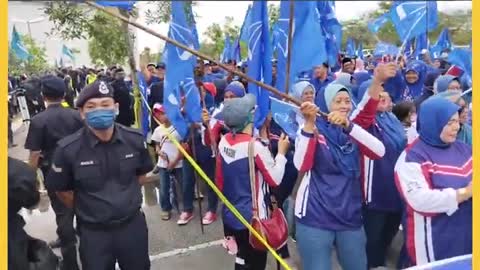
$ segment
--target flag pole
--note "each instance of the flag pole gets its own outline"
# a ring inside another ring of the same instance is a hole
[[[120,15],[108,10],[97,4],[89,1],[86,1],[85,3],[117,18],[122,21],[129,24],[150,34],[157,37],[182,49],[194,55],[203,59],[208,60],[216,64],[223,69],[243,78],[249,82],[261,87],[266,90],[284,99],[289,101],[298,106],[301,106],[301,101],[292,97],[269,85],[262,82],[258,81],[235,69],[231,69],[222,63],[209,56],[195,50],[168,37],[158,33],[138,23],[133,21],[129,21],[125,16]],[[320,111],[316,114],[322,117],[327,117],[328,114]]]
[[[294,8],[294,1],[290,0],[290,6],[289,13],[290,11],[289,22],[289,32],[288,39],[287,60],[286,71],[285,90],[285,94],[287,94],[288,95],[290,83],[290,75],[291,57],[291,53],[293,34],[293,28]]]

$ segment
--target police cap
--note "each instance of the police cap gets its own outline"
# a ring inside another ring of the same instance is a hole
[[[89,99],[96,98],[103,98],[108,97],[113,98],[113,88],[107,83],[101,80],[98,80],[93,83],[89,85],[86,86],[81,92],[76,102],[76,107],[79,108],[83,107],[83,106]]]
[[[41,78],[41,91],[44,96],[54,98],[60,98],[64,96],[66,91],[66,86],[64,80],[56,76],[52,75],[47,75]]]

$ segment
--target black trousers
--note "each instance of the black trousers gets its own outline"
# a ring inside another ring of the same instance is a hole
[[[256,250],[250,245],[249,240],[249,233],[248,229],[240,230],[235,230],[224,224],[224,232],[225,236],[233,236],[237,242],[238,251],[235,262],[235,270],[265,270],[267,261],[267,251],[260,251]]]
[[[61,244],[61,251],[63,260],[62,265],[62,269],[68,270],[66,269],[79,270],[77,259],[76,234],[73,223],[74,217],[74,210],[67,207],[60,200],[54,192],[48,192],[48,194],[52,208],[55,214],[56,221],[57,227],[56,232],[60,240]],[[41,170],[45,178],[48,174],[49,167],[42,167]]]
[[[370,209],[364,207],[363,212],[364,216],[364,227],[367,238],[367,245],[366,249],[367,253],[368,267],[371,268],[385,266],[386,254],[391,243],[398,231],[401,220],[401,212],[389,212]]]
[[[115,262],[117,262],[122,270],[150,270],[150,261],[148,253],[148,230],[144,214],[139,211],[132,219],[123,224],[108,228],[94,228],[86,225],[79,222],[80,236],[80,256],[83,270],[115,270]]]

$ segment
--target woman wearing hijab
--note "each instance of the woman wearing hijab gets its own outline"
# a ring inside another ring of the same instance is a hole
[[[441,93],[447,91],[451,91],[456,92],[454,91],[460,92],[462,91],[462,87],[460,81],[457,77],[450,75],[442,75],[437,78],[434,84],[434,93]]]
[[[458,110],[459,116],[460,128],[457,135],[457,140],[465,143],[468,145],[472,146],[472,129],[468,122],[468,107],[465,101],[462,97],[460,92],[454,91],[446,91],[435,95],[444,98],[451,101],[456,104],[460,107],[459,112]]]
[[[297,193],[295,209],[296,221],[296,239],[304,270],[332,269],[331,260],[332,247],[335,247],[340,264],[344,270],[360,270],[367,269],[367,260],[365,247],[366,241],[362,223],[362,196],[360,184],[360,155],[366,155],[372,159],[381,158],[385,153],[385,148],[381,142],[358,125],[354,124],[365,120],[364,108],[358,107],[352,116],[352,121],[347,120],[352,108],[352,96],[344,85],[333,83],[326,87],[323,95],[317,96],[320,110],[328,113],[327,119],[317,117],[318,107],[307,101],[300,106],[305,119],[305,124],[296,140],[294,162],[299,172],[304,175]],[[376,71],[377,81],[382,83],[391,75],[382,67]],[[374,101],[367,106],[375,106]]]
[[[395,166],[395,174],[397,187],[406,205],[406,212],[403,223],[406,248],[409,260],[409,265],[421,265],[448,258],[472,253],[472,148],[456,139],[460,127],[459,123],[458,106],[446,99],[433,96],[422,104],[418,119],[421,124],[420,137],[402,153]]]
[[[241,98],[233,99],[226,101],[222,112],[225,124],[229,129],[229,133],[222,137],[219,146],[219,153],[217,157],[216,176],[217,185],[227,198],[246,220],[251,220],[253,216],[253,209],[257,209],[260,218],[266,218],[268,209],[269,187],[275,187],[279,185],[283,178],[286,161],[285,155],[289,146],[288,136],[281,136],[278,145],[278,153],[274,159],[267,145],[253,138],[253,121],[256,102],[254,95],[249,94]],[[262,270],[266,268],[267,252],[255,250],[249,242],[249,231],[235,216],[228,208],[223,207],[223,216],[224,232],[228,242],[233,242],[228,245],[229,252],[236,255],[235,264],[235,270]],[[256,187],[256,194],[252,194],[249,166],[249,143],[253,143],[255,175]],[[267,132],[260,132],[262,140],[268,140]],[[254,205],[253,196],[255,196],[258,205]]]
[[[376,84],[372,79],[363,83],[359,89],[359,94],[363,97],[359,105],[360,107],[364,106],[364,113],[374,117],[365,117],[366,121],[360,123],[361,127],[373,135],[385,145],[385,154],[382,159],[374,160],[369,159],[366,155],[362,155],[362,168],[361,181],[364,198],[364,208],[363,223],[367,238],[367,255],[369,268],[384,267],[386,259],[386,253],[394,237],[398,231],[401,219],[402,211],[402,205],[401,200],[395,186],[394,175],[394,167],[398,158],[407,145],[407,138],[403,126],[393,113],[388,111],[388,93],[384,91],[381,87],[369,87]]]
[[[422,94],[425,78],[426,80],[427,68],[426,64],[423,61],[415,60],[408,63],[405,72],[406,89],[403,95],[403,100],[412,100],[416,98]]]

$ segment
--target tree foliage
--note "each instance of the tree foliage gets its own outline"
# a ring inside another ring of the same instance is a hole
[[[147,24],[155,24],[166,23],[170,21],[171,11],[171,1],[148,1],[147,4],[148,6],[152,6],[152,8],[147,8],[145,15]],[[187,11],[198,4],[197,1],[184,1],[185,5],[185,10]],[[196,17],[195,12],[194,15]]]
[[[24,61],[20,59],[14,54],[12,50],[9,50],[8,63],[8,70],[9,74],[17,75],[25,73],[30,74],[39,74],[44,72],[52,68],[48,63],[47,59],[46,48],[37,44],[34,39],[33,39],[27,35],[20,34],[22,40],[24,45],[28,51],[31,56],[28,60]]]
[[[272,27],[278,20],[280,16],[280,8],[278,4],[269,4],[268,7],[268,13],[270,29],[272,29]]]
[[[110,66],[115,64],[124,65],[126,62],[128,55],[128,41],[122,27],[121,21],[101,11],[97,11],[92,19],[97,25],[97,26],[89,31],[89,37],[88,48],[90,57],[93,63],[100,65],[105,65]]]
[[[237,39],[240,33],[240,26],[234,24],[233,17],[227,17],[225,22],[221,27],[218,23],[214,23],[207,27],[206,31],[203,34],[209,39],[202,41],[200,51],[201,51],[213,57],[218,59],[222,52],[224,48],[224,44],[226,36],[228,35],[232,43]],[[241,46],[242,50],[242,55],[245,55],[245,46]]]

